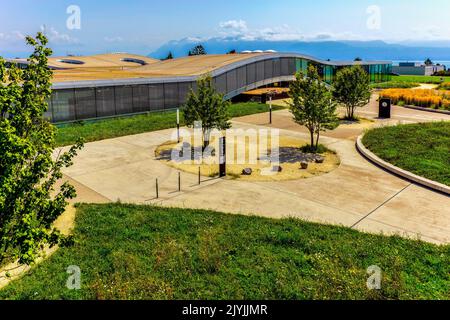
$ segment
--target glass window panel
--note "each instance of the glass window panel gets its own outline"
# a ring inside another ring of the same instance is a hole
[[[52,95],[53,117],[53,121],[56,122],[69,121],[76,120],[75,107],[75,98],[73,89],[66,90],[57,90],[53,91]]]
[[[261,61],[256,63],[256,82],[258,82],[264,80],[264,75],[265,77],[264,70],[264,61]]]
[[[264,79],[270,79],[274,77],[274,63],[273,59],[269,59],[264,61]]]
[[[245,66],[237,69],[237,86],[239,89],[244,88],[247,84],[247,69]]]
[[[100,87],[96,89],[96,100],[97,116],[100,117],[114,116],[115,114],[115,104],[114,87]]]
[[[289,58],[282,58],[281,61],[281,76],[286,76],[290,75],[289,68]]]
[[[136,85],[138,86],[133,86],[133,112],[137,112],[136,113],[148,111],[150,110],[149,103],[149,94],[148,85]]]
[[[184,104],[185,104],[186,100],[190,90],[192,83],[190,82],[181,82],[183,83],[179,83],[179,104],[180,106]]]
[[[75,89],[76,113],[77,120],[82,119],[88,119],[97,117],[96,110],[96,105],[95,88],[81,88],[79,89]]]
[[[116,110],[116,114],[128,114],[133,112],[133,108],[132,87],[130,86],[116,86],[115,89]]]
[[[256,64],[254,63],[247,65],[247,84],[252,84],[256,82]]]
[[[170,109],[177,108],[179,105],[179,100],[178,83],[165,83],[164,86],[164,109]]]
[[[224,73],[215,78],[215,87],[217,91],[223,94],[226,94],[227,92],[227,75],[228,74]]]
[[[150,109],[151,111],[164,110],[164,88],[163,84],[153,84],[149,85],[149,91]]]
[[[281,59],[274,59],[273,62],[273,77],[278,77],[282,75],[281,72]]]
[[[227,73],[227,90],[226,94],[227,94],[237,89],[238,89],[237,84],[237,72],[236,70],[232,70],[228,72]]]

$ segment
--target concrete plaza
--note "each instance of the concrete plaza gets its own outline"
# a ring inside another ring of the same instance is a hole
[[[87,144],[76,159],[73,166],[64,170],[65,175],[77,188],[79,195],[75,202],[110,202],[118,201],[142,204],[154,204],[173,207],[211,209],[230,213],[263,216],[272,218],[295,217],[310,221],[347,226],[363,231],[388,234],[397,234],[435,243],[450,243],[450,198],[444,195],[411,183],[382,170],[366,160],[355,150],[355,139],[367,126],[380,125],[380,121],[376,120],[368,125],[346,125],[324,135],[321,142],[337,152],[341,159],[341,166],[330,173],[312,178],[301,180],[274,182],[244,182],[238,180],[203,178],[202,184],[198,185],[198,176],[182,172],[182,191],[178,192],[178,172],[155,159],[154,151],[158,145],[170,140],[172,129],[101,141]],[[450,120],[450,116],[394,107],[392,122],[409,123],[423,121]],[[274,113],[273,127],[280,128],[282,135],[308,139],[305,129],[295,124],[287,109]],[[268,114],[260,114],[234,119],[233,128],[267,128]],[[377,116],[375,104],[373,102],[358,112],[365,118],[373,119]],[[155,179],[159,180],[159,199],[155,199]]]

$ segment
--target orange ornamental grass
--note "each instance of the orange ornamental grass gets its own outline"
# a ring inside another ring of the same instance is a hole
[[[407,105],[411,105],[429,108],[439,108],[450,109],[450,90],[418,89],[386,89],[381,92],[380,95],[381,98],[388,98],[392,100],[393,104],[397,104],[402,103]]]

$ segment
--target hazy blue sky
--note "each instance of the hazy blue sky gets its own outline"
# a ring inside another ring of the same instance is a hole
[[[23,35],[35,33],[44,24],[56,54],[86,54],[110,51],[124,51],[147,54],[169,40],[174,40],[190,37],[204,38],[233,36],[245,39],[290,40],[344,39],[357,40],[367,40],[378,39],[393,42],[412,40],[450,40],[450,1],[446,0],[425,1],[421,0],[380,0],[376,1],[354,0],[337,1],[333,0],[223,0],[219,1],[211,0],[110,0],[106,1],[98,0],[9,0],[3,1],[0,13],[0,55],[11,56],[24,54]],[[70,16],[66,11],[69,5],[77,5],[81,11],[81,29],[69,29],[66,22]]]

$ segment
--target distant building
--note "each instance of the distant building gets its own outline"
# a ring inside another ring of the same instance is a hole
[[[392,68],[392,72],[396,74],[403,75],[413,75],[430,76],[440,71],[445,71],[445,66],[439,65],[430,65],[428,66],[420,63],[414,62],[401,62],[400,61],[399,66],[393,66]]]
[[[48,66],[53,69],[52,95],[48,102],[50,106],[44,116],[53,122],[71,122],[92,119],[169,110],[182,107],[191,89],[196,90],[198,78],[206,74],[211,75],[216,90],[223,95],[226,100],[236,98],[246,92],[257,89],[264,89],[275,84],[286,85],[295,80],[295,74],[301,70],[305,74],[309,66],[315,66],[322,80],[328,84],[332,84],[339,70],[348,66],[359,65],[369,74],[371,82],[385,82],[391,79],[391,61],[326,61],[298,53],[265,53],[260,50],[255,53],[240,54],[200,55],[161,61],[137,55],[125,54],[108,54],[92,56],[49,57]],[[18,60],[9,62],[20,62],[26,67],[26,60]]]

